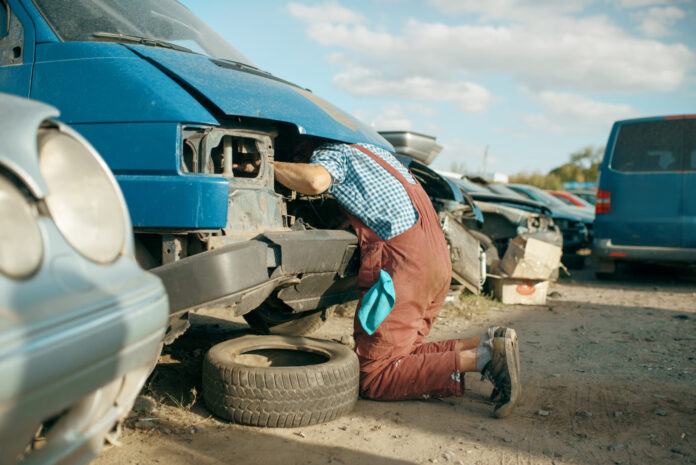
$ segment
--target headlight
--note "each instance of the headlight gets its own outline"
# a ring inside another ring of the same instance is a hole
[[[123,248],[126,235],[126,215],[118,188],[106,166],[97,153],[92,147],[68,133],[53,129],[39,129],[38,146],[40,170],[48,188],[48,194],[45,200],[51,216],[66,240],[78,251],[91,260],[100,263],[106,263],[116,260]]]
[[[26,278],[37,270],[42,260],[43,252],[43,245],[40,230],[33,211],[23,194],[11,183],[6,179],[0,176],[0,273],[17,279]]]

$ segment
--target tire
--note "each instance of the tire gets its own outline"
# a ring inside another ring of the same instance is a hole
[[[359,378],[359,365],[357,357],[353,351],[338,343],[308,338],[285,336],[246,336],[226,341],[211,348],[204,359],[202,386],[204,401],[210,411],[219,417],[241,424],[269,427],[300,427],[330,421],[352,410],[358,398]]]
[[[308,336],[323,326],[325,322],[332,314],[335,306],[326,307],[312,311],[295,314],[291,314],[265,304],[243,316],[245,320],[256,333],[268,335]]]
[[[616,272],[617,264],[615,261],[607,260],[598,260],[598,269],[595,273],[596,278],[599,280],[613,280],[616,276]]]

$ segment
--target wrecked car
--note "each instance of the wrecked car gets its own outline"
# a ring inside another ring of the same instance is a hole
[[[85,463],[99,452],[106,438],[115,439],[113,429],[127,414],[157,360],[167,322],[168,306],[166,291],[158,278],[142,270],[136,261],[128,211],[116,182],[98,153],[75,131],[55,120],[59,113],[55,108],[25,99],[0,93],[0,263],[0,464],[44,464]]]
[[[553,209],[540,202],[524,196],[506,185],[486,182],[479,178],[476,183],[469,179],[455,180],[461,187],[469,192],[476,199],[512,207],[528,211],[541,212],[552,220],[553,224],[550,230],[558,229],[562,236],[552,240],[550,236],[547,242],[562,246],[564,254],[570,254],[583,247],[587,244],[587,229],[580,218],[565,211]]]
[[[437,155],[443,147],[435,143],[435,137],[409,131],[391,131],[389,132],[380,132],[393,146],[399,159],[421,185],[430,198],[437,213],[449,248],[452,265],[453,288],[458,289],[463,287],[476,295],[480,294],[486,279],[486,247],[480,243],[486,239],[462,224],[465,218],[480,227],[484,220],[479,209],[471,198],[442,176],[427,166]]]
[[[273,160],[293,161],[293,152],[305,137],[319,137],[347,143],[364,142],[392,150],[389,143],[367,126],[303,88],[263,71],[175,0],[146,0],[135,2],[72,0],[0,0],[10,25],[0,52],[0,88],[47,102],[59,108],[64,119],[98,149],[114,173],[124,193],[134,226],[136,253],[139,262],[162,278],[170,297],[171,317],[166,343],[187,329],[189,313],[211,306],[227,307],[231,315],[244,315],[254,328],[266,332],[279,328],[293,334],[305,334],[321,323],[331,305],[356,299],[357,236],[330,224],[336,217],[319,218],[320,207],[333,208],[329,199],[296,195],[274,183]],[[236,169],[239,164],[254,166],[253,172]]]
[[[535,186],[515,184],[504,186],[514,191],[522,196],[536,201],[542,203],[547,206],[558,219],[557,222],[564,234],[564,250],[571,252],[587,247],[591,244],[594,215],[594,211],[587,211],[580,208],[567,206],[562,202],[547,192]],[[561,215],[566,216],[566,221],[562,221]]]
[[[481,231],[488,236],[498,250],[499,256],[504,257],[509,241],[520,235],[531,237],[562,247],[563,243],[563,237],[559,228],[554,221],[551,211],[542,204],[528,199],[524,199],[516,195],[512,196],[495,193],[489,190],[484,186],[466,179],[451,179],[456,184],[463,190],[469,193],[481,210],[485,220]]]

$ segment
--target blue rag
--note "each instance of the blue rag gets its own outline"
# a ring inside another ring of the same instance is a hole
[[[361,306],[358,312],[358,318],[364,330],[371,336],[377,328],[389,314],[393,308],[395,303],[395,292],[392,279],[388,273],[380,269],[380,276],[377,282],[367,291],[362,300]]]

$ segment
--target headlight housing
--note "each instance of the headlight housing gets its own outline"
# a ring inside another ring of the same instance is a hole
[[[34,212],[26,197],[9,181],[0,175],[0,272],[12,278],[19,279],[25,278],[33,274],[40,266],[43,255],[43,245],[41,232]]]
[[[108,168],[94,148],[76,134],[63,127],[38,129],[38,149],[40,170],[48,188],[48,194],[45,199],[49,212],[57,227],[69,243],[79,252],[92,261],[104,264],[114,261],[123,250],[126,238],[127,224],[127,213],[118,187]]]

